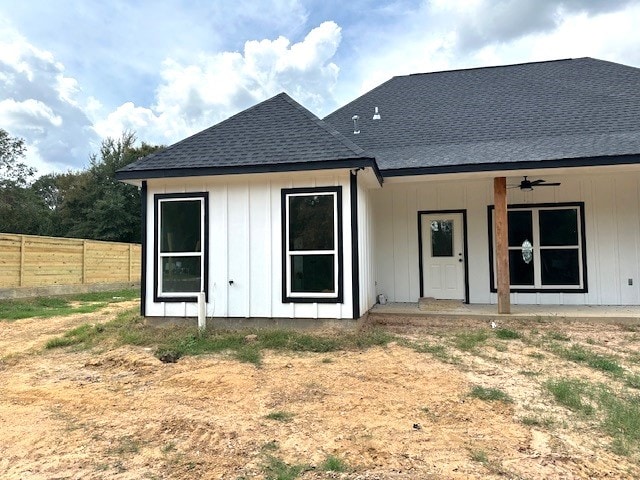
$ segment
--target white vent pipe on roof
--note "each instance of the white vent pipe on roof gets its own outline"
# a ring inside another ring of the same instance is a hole
[[[379,109],[376,105],[375,109],[374,114],[372,119],[375,120],[380,120],[381,118],[380,114],[379,113]]]
[[[360,132],[358,125],[359,116],[357,115],[353,115],[352,118],[354,125],[354,134],[359,134]]]

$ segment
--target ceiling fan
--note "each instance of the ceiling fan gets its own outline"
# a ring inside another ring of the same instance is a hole
[[[558,186],[562,184],[558,182],[548,182],[544,179],[530,180],[525,175],[522,180],[519,184],[508,187],[511,188],[519,188],[522,190],[533,190],[534,187],[547,186]]]

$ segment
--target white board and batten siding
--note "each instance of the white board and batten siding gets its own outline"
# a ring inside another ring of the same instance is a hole
[[[538,204],[568,202],[584,202],[587,281],[587,293],[511,293],[511,299],[514,304],[630,305],[640,303],[640,173],[630,169],[622,173],[615,173],[611,170],[554,175],[547,173],[539,176],[550,182],[561,182],[561,187],[540,187],[528,192],[515,188],[508,190],[508,204]],[[493,204],[493,178],[419,182],[385,183],[384,188],[371,192],[374,217],[375,267],[376,294],[383,294],[392,302],[416,302],[420,295],[419,278],[418,211],[466,210],[467,218],[469,303],[497,303],[496,294],[490,291],[490,275],[487,206]],[[517,184],[521,177],[508,177],[508,184]]]
[[[154,302],[153,294],[154,242],[154,195],[169,193],[209,192],[209,257],[207,317],[271,318],[304,318],[335,319],[352,318],[351,227],[349,169],[329,172],[266,174],[200,177],[196,178],[151,180],[147,183],[147,273],[146,316],[188,317],[197,316],[197,304],[188,302]],[[343,303],[282,303],[282,249],[281,190],[290,188],[325,187],[323,186],[342,186]],[[360,214],[364,227],[360,229],[360,240],[366,245],[369,209],[365,202],[359,202]],[[371,255],[360,250],[360,260],[365,277],[372,276],[373,266]],[[369,297],[376,295],[374,291],[366,293]],[[370,299],[360,304],[370,303]]]

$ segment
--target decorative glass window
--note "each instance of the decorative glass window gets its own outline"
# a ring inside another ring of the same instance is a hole
[[[156,195],[156,207],[155,211],[157,220],[156,237],[156,283],[157,287],[156,295],[157,301],[175,300],[182,301],[193,300],[196,294],[206,290],[205,280],[206,276],[206,244],[205,239],[207,214],[207,193],[203,194],[180,194]]]
[[[453,257],[453,220],[433,220],[431,223],[431,257]]]
[[[341,257],[341,187],[308,189],[283,189],[283,301],[288,302],[302,301],[333,302],[341,301],[342,290],[340,269]]]
[[[513,291],[561,291],[566,292],[577,291],[586,292],[586,274],[584,242],[583,234],[584,226],[583,203],[578,204],[532,205],[508,206],[508,243],[510,282]],[[491,237],[493,234],[493,207],[490,207]],[[492,288],[495,292],[496,282],[492,269]],[[495,244],[492,240],[492,264],[495,253]]]

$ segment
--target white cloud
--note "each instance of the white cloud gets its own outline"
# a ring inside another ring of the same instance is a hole
[[[380,32],[381,38],[375,50],[354,60],[352,87],[341,85],[339,103],[344,103],[365,92],[393,76],[422,72],[588,56],[640,67],[640,28],[640,5],[636,2],[614,1],[605,5],[598,2],[581,2],[574,0],[559,2],[526,0],[522,2],[507,0],[492,2],[488,0],[437,0],[432,2],[425,2],[394,28]],[[521,29],[511,30],[499,25],[500,22],[521,25]],[[539,7],[536,18],[528,19],[527,14],[535,7]]]
[[[95,128],[101,136],[116,136],[125,129],[135,130],[140,138],[153,143],[164,143],[176,141],[194,132],[212,125],[237,112],[282,91],[286,91],[299,101],[316,112],[321,111],[331,102],[333,89],[337,81],[339,67],[331,61],[341,41],[341,29],[335,22],[325,22],[310,31],[302,41],[294,43],[282,36],[272,40],[252,40],[245,43],[243,52],[224,52],[213,54],[201,54],[195,63],[186,65],[169,58],[162,65],[161,77],[162,81],[156,91],[155,102],[151,107],[137,106],[130,102],[123,104],[102,119],[96,122]]]
[[[86,164],[91,151],[97,138],[91,128],[91,123],[79,105],[77,98],[79,90],[76,80],[65,75],[64,66],[56,60],[50,52],[35,47],[7,26],[3,24],[0,33],[0,120],[2,127],[12,136],[24,138],[27,149],[27,161],[39,169],[40,174],[62,169],[77,168]]]

